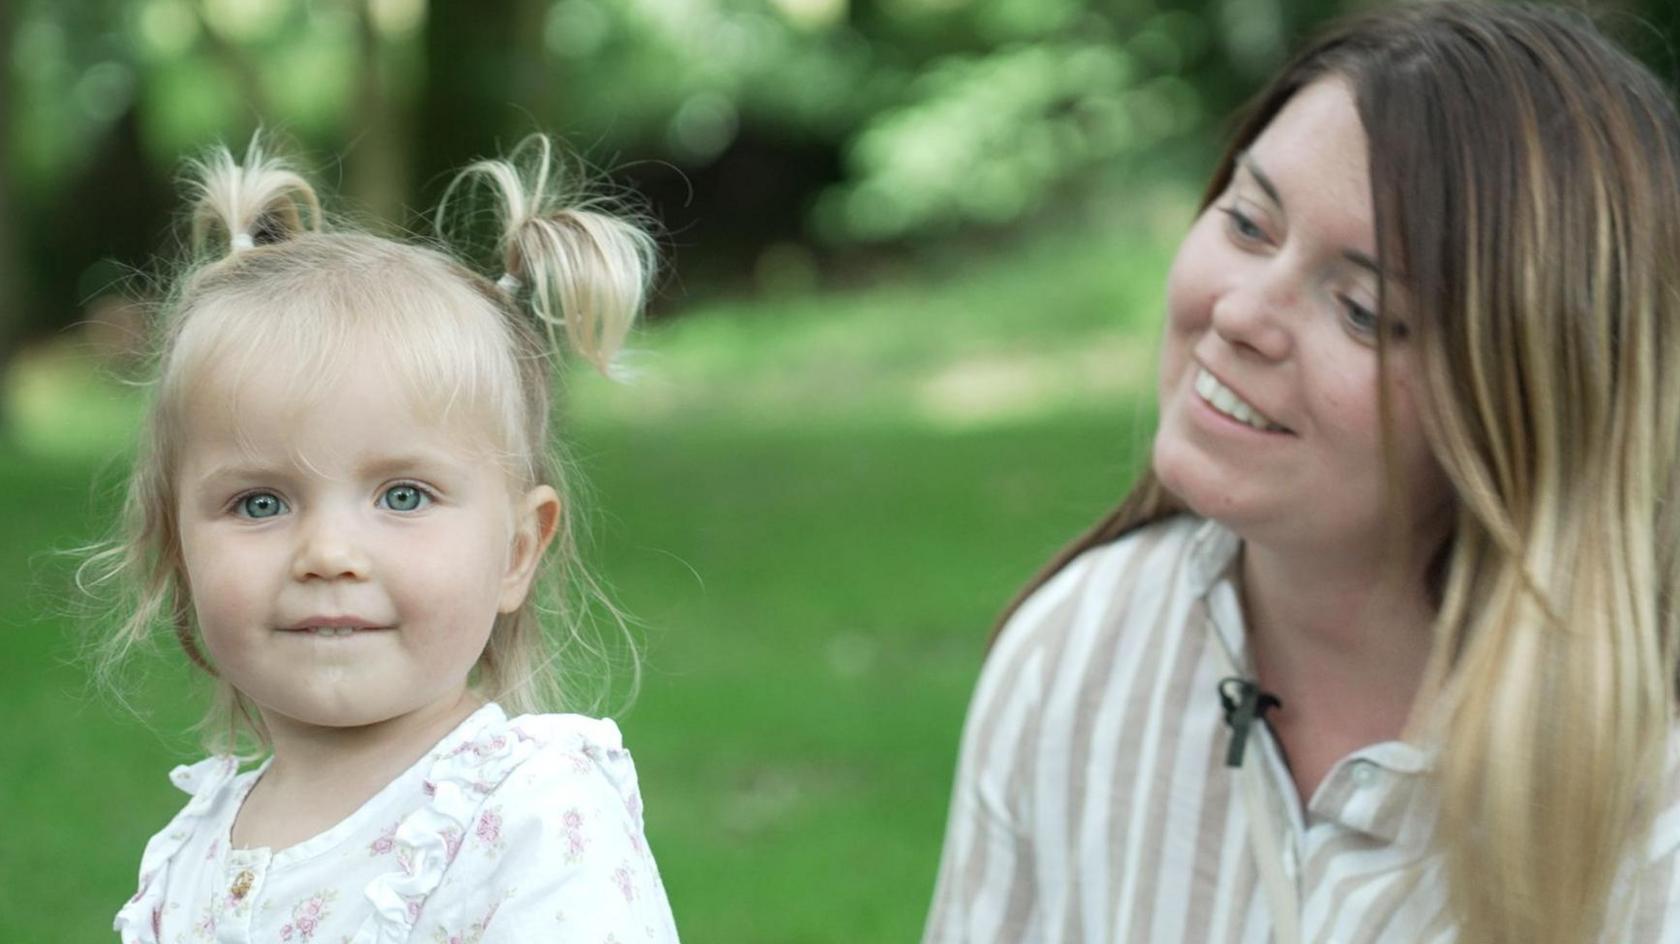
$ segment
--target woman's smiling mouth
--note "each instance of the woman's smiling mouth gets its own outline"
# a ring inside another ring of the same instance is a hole
[[[1221,414],[1260,431],[1286,433],[1291,431],[1267,417],[1223,384],[1205,368],[1197,366],[1194,381],[1194,389],[1200,398]]]

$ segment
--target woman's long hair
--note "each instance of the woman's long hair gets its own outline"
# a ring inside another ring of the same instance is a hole
[[[1385,269],[1398,273],[1423,367],[1432,448],[1456,492],[1453,532],[1436,556],[1439,606],[1430,669],[1418,698],[1417,734],[1439,747],[1437,847],[1445,854],[1450,902],[1461,940],[1478,944],[1583,944],[1623,920],[1611,892],[1662,796],[1665,748],[1675,715],[1680,538],[1680,128],[1671,97],[1653,76],[1576,14],[1539,7],[1448,2],[1406,6],[1357,17],[1334,27],[1291,61],[1247,111],[1207,190],[1204,207],[1227,187],[1234,161],[1300,88],[1331,76],[1351,87],[1368,140],[1377,243]],[[1053,559],[1010,608],[1079,553],[1184,508],[1146,471],[1120,506]]]

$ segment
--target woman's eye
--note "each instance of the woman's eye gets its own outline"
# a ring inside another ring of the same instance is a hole
[[[261,519],[275,516],[286,510],[286,505],[282,499],[270,492],[253,492],[242,497],[236,501],[236,511],[240,516],[255,519]]]
[[[1386,329],[1390,338],[1396,340],[1406,338],[1407,332],[1405,324],[1398,320],[1382,318],[1372,310],[1345,297],[1338,297],[1344,309],[1344,319],[1350,330],[1363,338],[1374,339],[1380,329]]]
[[[383,506],[395,511],[413,511],[418,509],[431,499],[424,490],[414,485],[402,484],[387,488],[380,499]]]
[[[1228,217],[1228,228],[1243,241],[1252,242],[1264,241],[1266,232],[1251,218],[1234,205],[1218,209]]]

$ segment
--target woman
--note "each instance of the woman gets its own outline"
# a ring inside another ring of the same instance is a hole
[[[1537,7],[1432,2],[1371,13],[1333,28],[1283,69],[1241,124],[1169,274],[1153,463],[1116,510],[1057,557],[1010,608],[970,708],[928,941],[1588,942],[1680,940],[1680,808],[1672,769],[1680,564],[1680,120],[1655,78],[1574,15]]]

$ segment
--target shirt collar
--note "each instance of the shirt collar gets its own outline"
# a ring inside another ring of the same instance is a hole
[[[1190,589],[1197,598],[1205,598],[1212,588],[1223,579],[1227,577],[1241,547],[1240,539],[1232,532],[1213,520],[1203,520],[1191,537],[1189,551],[1189,571]]]

